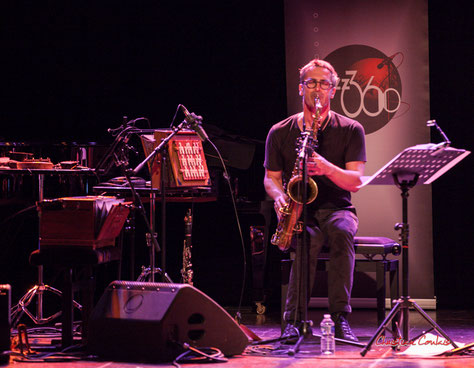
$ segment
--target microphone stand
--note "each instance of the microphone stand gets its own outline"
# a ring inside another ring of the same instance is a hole
[[[94,170],[94,171],[98,176],[107,174],[111,168],[115,160],[114,154],[121,145],[127,143],[129,130],[134,129],[127,125],[116,137],[114,141],[105,154],[104,154]],[[112,162],[108,163],[107,162],[112,158]]]
[[[130,174],[134,172],[128,167],[129,163],[127,158],[124,152],[125,147],[123,146],[119,148],[119,153],[117,153],[117,147],[119,147],[121,143],[126,143],[128,140],[128,136],[124,133],[128,130],[126,128],[121,132],[120,132],[115,141],[109,150],[108,156],[113,158],[116,165],[120,170],[123,176],[125,177],[131,191],[134,205],[133,208],[138,210],[144,221],[147,230],[151,233],[151,229],[150,222],[148,221],[144,207],[140,197],[137,193]],[[151,239],[152,239],[153,247],[152,253],[156,250],[158,253],[161,249],[156,238],[152,236]],[[135,129],[133,132],[134,133],[138,132]]]
[[[317,334],[313,334],[311,327],[314,323],[308,319],[308,307],[309,293],[312,291],[308,289],[309,279],[309,252],[308,235],[306,230],[307,220],[307,186],[308,181],[307,166],[307,159],[310,153],[314,152],[314,148],[310,146],[309,142],[310,138],[310,133],[305,131],[300,154],[300,158],[302,161],[302,168],[303,186],[302,197],[303,201],[302,206],[303,225],[302,226],[303,232],[302,247],[297,246],[296,255],[296,262],[298,262],[298,273],[297,277],[298,289],[297,305],[301,305],[301,295],[304,295],[301,317],[302,325],[299,330],[300,334],[297,342],[293,348],[289,349],[288,354],[292,356],[298,352],[300,345],[305,338],[313,336],[321,340],[322,336]],[[335,341],[354,346],[363,347],[364,345],[360,343],[335,337]],[[296,312],[298,316],[298,311],[299,307]]]
[[[439,144],[444,147],[449,147],[451,144],[451,142],[446,135],[439,125],[437,124],[436,120],[428,120],[425,124],[429,127],[435,126],[438,131],[444,140],[444,141]]]
[[[303,234],[302,245],[296,249],[296,257],[295,262],[298,262],[297,286],[297,306],[299,306],[295,312],[296,316],[298,316],[300,307],[302,309],[301,316],[302,325],[300,328],[300,334],[296,343],[288,352],[289,356],[294,356],[299,350],[301,344],[306,337],[312,336],[311,326],[313,322],[308,320],[308,307],[307,303],[309,290],[308,287],[309,247],[307,241],[307,233],[306,229],[307,221],[307,185],[308,181],[307,166],[307,159],[312,148],[308,146],[309,134],[306,130],[303,140],[301,152],[299,153],[302,160],[302,171],[303,183],[302,200]],[[304,295],[304,300],[301,300],[301,295]]]
[[[313,334],[311,329],[312,321],[308,320],[308,303],[310,290],[308,290],[309,278],[309,255],[308,232],[306,231],[307,219],[307,200],[308,194],[307,192],[308,184],[307,162],[309,154],[313,152],[314,148],[309,144],[310,138],[310,133],[306,131],[304,124],[303,126],[303,140],[299,154],[299,158],[302,163],[302,176],[304,184],[302,190],[302,225],[303,233],[301,246],[297,245],[296,250],[296,256],[294,262],[297,262],[297,297],[295,313],[295,319],[301,318],[302,324],[298,330],[298,339],[295,345],[288,350],[288,355],[293,356],[298,352],[301,344],[305,338],[314,336],[321,339],[321,335]],[[287,340],[290,336],[280,337],[274,339],[260,340],[252,345],[258,345]],[[345,339],[335,338],[335,341],[364,348],[363,344]],[[303,294],[304,300],[300,300]]]
[[[142,273],[139,277],[139,281],[145,280],[148,273],[150,274],[150,281],[155,282],[154,271],[159,271],[164,279],[171,283],[171,281],[166,273],[165,267],[166,247],[166,239],[165,235],[166,227],[166,191],[164,178],[165,172],[165,155],[162,155],[161,166],[161,205],[162,227],[162,248],[159,247],[155,234],[154,227],[155,194],[152,187],[152,193],[150,201],[150,217],[154,219],[150,222],[144,217],[149,236],[147,236],[147,243],[150,244],[150,240],[153,245],[150,249],[150,269],[143,268]],[[186,127],[188,122],[184,121],[173,129],[171,133],[161,141],[147,157],[139,164],[134,169],[129,171],[134,175],[137,175],[150,160],[154,158],[157,154],[162,152],[166,148],[169,141],[181,130]],[[160,252],[161,250],[162,260],[162,269],[160,270],[155,268],[155,251]],[[126,177],[131,188],[133,188],[130,177]],[[134,188],[131,193],[135,192],[134,197],[135,199],[136,193]]]

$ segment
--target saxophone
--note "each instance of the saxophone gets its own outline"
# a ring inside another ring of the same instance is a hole
[[[289,200],[287,204],[278,210],[280,214],[276,230],[271,239],[271,243],[278,246],[280,250],[285,251],[289,249],[293,235],[303,231],[302,221],[298,221],[301,215],[304,200],[302,197],[304,181],[301,167],[304,156],[307,149],[316,150],[318,145],[317,133],[320,128],[320,117],[322,107],[318,96],[315,99],[315,112],[312,116],[312,135],[307,131],[303,131],[297,142],[297,158],[292,173],[291,178],[288,183],[286,190]],[[310,177],[308,177],[306,203],[310,203],[314,201],[318,194],[318,188],[316,182]]]
[[[191,209],[188,209],[187,213],[184,219],[184,231],[185,239],[184,237],[183,256],[183,263],[181,271],[182,282],[188,284],[193,285],[193,273],[191,260],[192,238],[192,216]]]

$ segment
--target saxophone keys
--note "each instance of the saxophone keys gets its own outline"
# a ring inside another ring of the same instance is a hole
[[[284,206],[279,208],[278,210],[281,215],[287,215],[291,214],[291,211],[289,210],[289,206],[287,205]]]
[[[303,223],[302,221],[298,221],[295,225],[294,228],[294,232],[298,234],[301,233],[302,233],[303,229]]]

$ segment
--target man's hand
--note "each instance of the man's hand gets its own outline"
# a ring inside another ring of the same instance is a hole
[[[276,212],[278,219],[279,221],[281,216],[280,208],[284,207],[288,202],[289,197],[285,194],[283,194],[275,198],[274,204],[274,208]]]
[[[329,176],[334,172],[335,166],[324,158],[324,157],[315,152],[313,152],[312,156],[308,160],[307,166],[308,170],[308,176],[320,175],[324,175]]]
[[[346,162],[345,169],[343,169],[329,162],[322,156],[317,153],[313,153],[311,157],[308,160],[308,175],[311,176],[319,175],[320,176],[324,175],[339,187],[348,191],[356,192],[360,189],[361,181],[361,177],[364,172],[365,163],[361,161]]]
[[[289,199],[284,189],[282,182],[282,171],[271,171],[266,169],[265,172],[264,183],[265,189],[267,193],[274,201],[274,208],[276,212],[279,221],[281,216],[279,209],[287,204]]]

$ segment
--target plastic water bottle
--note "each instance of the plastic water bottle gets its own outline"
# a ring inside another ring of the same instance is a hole
[[[325,314],[323,319],[320,324],[321,332],[321,354],[326,355],[331,355],[335,353],[335,334],[334,327],[335,325],[331,318],[330,314]]]

